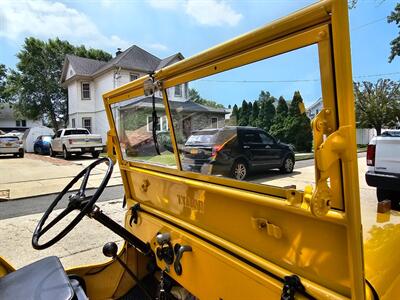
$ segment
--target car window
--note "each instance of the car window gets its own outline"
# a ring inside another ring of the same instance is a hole
[[[261,144],[262,142],[262,141],[259,134],[256,132],[244,132],[243,135],[243,143],[246,144]]]
[[[211,131],[204,131],[196,132],[187,139],[186,145],[191,145],[210,144],[214,144],[217,138],[218,132],[217,130],[213,130]]]
[[[41,140],[48,142],[52,141],[51,140],[51,136],[45,136],[41,138],[43,139]]]
[[[86,130],[84,129],[73,129],[69,130],[65,130],[64,136],[73,135],[87,135],[91,134]]]
[[[61,136],[62,130],[58,130],[60,131],[56,131],[58,132],[56,133],[55,138],[59,138]]]
[[[274,140],[272,139],[273,138],[264,133],[259,133],[261,139],[263,144],[274,144]]]

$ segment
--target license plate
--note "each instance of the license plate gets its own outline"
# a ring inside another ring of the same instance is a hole
[[[90,151],[92,149],[88,148],[84,148],[84,151]]]
[[[11,147],[12,145],[12,143],[6,143],[5,146],[7,147]]]
[[[192,155],[195,155],[199,153],[198,149],[191,149],[190,152]]]

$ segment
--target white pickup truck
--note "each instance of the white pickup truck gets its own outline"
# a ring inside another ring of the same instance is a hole
[[[86,153],[91,153],[94,158],[97,158],[103,149],[102,139],[100,135],[91,134],[87,129],[83,128],[69,128],[58,130],[54,136],[52,137],[50,149],[50,156],[54,157],[59,153],[63,154],[64,159],[69,159],[72,154],[80,155]]]
[[[372,138],[368,145],[367,154],[367,165],[368,167],[366,175],[366,181],[369,186],[377,187],[377,195],[378,201],[389,200],[397,201],[396,205],[400,203],[400,130],[396,130],[394,131],[389,131],[383,132],[381,136]]]

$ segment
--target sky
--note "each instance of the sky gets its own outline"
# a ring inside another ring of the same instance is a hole
[[[314,2],[306,0],[252,0],[248,1],[208,0],[152,0],[144,1],[104,0],[98,1],[0,0],[0,63],[14,69],[18,61],[16,55],[21,48],[26,37],[33,36],[44,40],[57,37],[73,44],[102,49],[114,55],[118,47],[125,49],[134,44],[161,58],[180,52],[187,57],[266,24]],[[250,101],[257,99],[261,90],[266,90],[276,97],[283,96],[289,101],[295,90],[300,90],[307,107],[321,96],[317,50],[315,45],[263,61],[194,82],[189,85],[196,88],[204,98],[211,99],[226,105],[240,104],[243,99]],[[359,0],[358,6],[350,11],[350,28],[353,76],[356,81],[366,80],[375,81],[380,78],[389,78],[393,80],[400,80],[400,57],[395,58],[392,63],[387,63],[390,52],[390,41],[398,35],[398,29],[394,23],[388,24],[386,18],[394,8],[398,1],[386,0]]]

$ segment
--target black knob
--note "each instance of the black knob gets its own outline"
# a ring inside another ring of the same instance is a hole
[[[103,254],[108,257],[113,257],[113,258],[117,256],[118,248],[117,244],[114,242],[107,242],[103,247]]]

